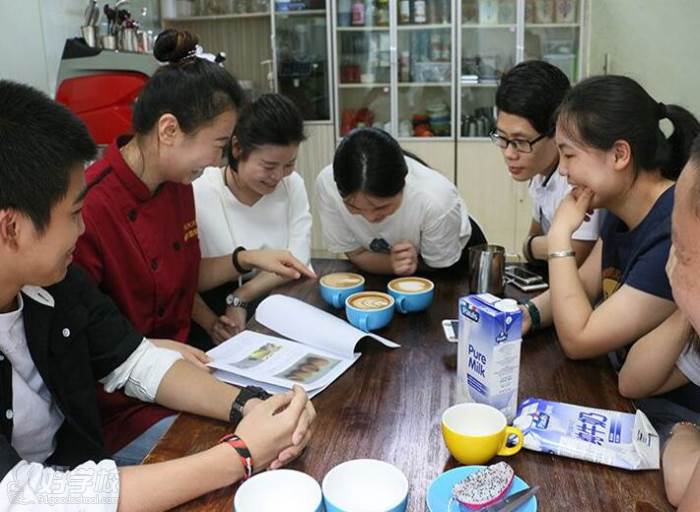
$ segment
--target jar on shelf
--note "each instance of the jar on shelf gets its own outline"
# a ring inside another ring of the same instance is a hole
[[[399,0],[399,24],[410,24],[411,20],[411,16],[410,1],[408,0]]]
[[[559,23],[575,23],[576,19],[576,0],[555,0],[555,21]]]
[[[499,20],[499,0],[479,0],[479,24],[486,24],[490,25],[497,24]]]
[[[388,26],[390,22],[389,9],[389,0],[377,0],[376,11],[375,9],[376,17],[376,25],[381,26]]]
[[[549,23],[553,22],[554,18],[554,0],[536,0],[535,7],[535,19],[536,23]]]
[[[427,0],[414,0],[413,7],[413,22],[416,24],[425,24],[427,21]]]
[[[462,14],[462,22],[470,24],[479,23],[479,13],[478,0],[464,0]]]
[[[352,26],[365,26],[365,8],[363,0],[354,0],[352,7]]]
[[[429,120],[432,133],[436,136],[445,136],[449,135],[450,129],[450,120],[449,109],[446,103],[442,102],[438,102],[427,105],[426,109],[428,113]]]
[[[525,23],[534,23],[536,20],[536,12],[535,14],[536,8],[536,0],[526,0],[525,7]]]
[[[516,19],[516,6],[513,0],[500,0],[498,7],[498,22],[502,24],[510,24],[515,23]]]

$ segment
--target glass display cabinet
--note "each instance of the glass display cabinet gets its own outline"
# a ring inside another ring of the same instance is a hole
[[[427,138],[451,139],[454,135],[454,107],[453,2],[446,0],[338,0],[334,23],[334,36],[336,52],[337,133],[341,137],[356,127],[369,126],[381,127],[400,139]]]
[[[460,0],[458,5],[460,13],[460,24],[458,47],[460,51],[459,60],[459,109],[461,113],[459,128],[461,138],[486,138],[495,125],[495,90],[503,73],[515,64],[525,60],[538,59],[545,60],[560,68],[574,83],[581,75],[581,36],[581,22],[585,6],[585,0]]]

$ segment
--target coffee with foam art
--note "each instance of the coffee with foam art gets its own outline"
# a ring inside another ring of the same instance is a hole
[[[384,294],[375,292],[367,292],[358,294],[352,298],[349,303],[352,307],[363,310],[373,310],[385,308],[391,304],[391,299]]]
[[[434,286],[432,282],[426,279],[415,277],[407,277],[405,278],[401,278],[395,279],[390,282],[389,287],[394,290],[405,293],[418,293],[430,290]]]
[[[323,285],[335,288],[346,288],[353,287],[363,282],[364,278],[360,274],[340,272],[342,273],[334,273],[325,275],[321,278],[321,282]]]

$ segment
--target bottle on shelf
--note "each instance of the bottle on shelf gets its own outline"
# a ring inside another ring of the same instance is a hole
[[[440,35],[437,31],[433,31],[430,37],[430,61],[440,61],[442,58],[442,43]]]
[[[428,23],[438,23],[437,0],[433,0],[431,3],[429,0],[426,0],[425,5],[425,15]]]
[[[411,81],[410,72],[410,52],[407,50],[402,50],[400,56],[400,60],[399,64],[400,72],[400,82],[407,83]]]
[[[427,8],[428,0],[415,0],[413,6],[413,22],[416,24],[425,24],[427,21]]]
[[[375,15],[376,9],[375,4],[375,0],[365,0],[365,12],[364,16],[365,26],[373,26],[375,21]]]
[[[450,24],[450,4],[449,0],[440,0],[440,18],[439,22],[443,24]]]
[[[338,5],[338,24],[342,27],[346,27],[351,25],[352,16],[351,12],[352,6],[351,0],[339,0]]]
[[[389,10],[389,0],[377,0],[376,12],[376,25],[381,26],[388,26],[390,21]]]
[[[365,26],[365,8],[364,4],[362,0],[354,0],[352,7],[352,19],[351,21],[353,26]]]
[[[410,24],[411,20],[410,1],[408,0],[400,0],[399,5],[399,23],[404,24]]]
[[[442,61],[449,62],[450,60],[451,39],[449,34],[444,34],[442,42],[442,54],[440,60]]]

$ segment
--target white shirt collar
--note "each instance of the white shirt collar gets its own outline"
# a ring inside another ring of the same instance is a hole
[[[33,300],[45,306],[53,308],[55,307],[55,303],[54,299],[51,294],[41,287],[30,285],[26,285],[21,289],[22,293],[23,293]]]

